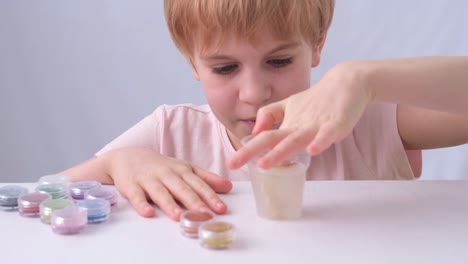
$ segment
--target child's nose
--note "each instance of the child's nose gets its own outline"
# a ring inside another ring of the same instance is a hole
[[[272,86],[268,78],[260,73],[256,72],[245,72],[239,85],[239,100],[246,103],[254,105],[261,105],[267,101],[270,97],[272,92]]]

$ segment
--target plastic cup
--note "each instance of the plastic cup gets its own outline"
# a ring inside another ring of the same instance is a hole
[[[291,220],[299,218],[302,216],[304,186],[306,179],[306,174],[310,161],[310,156],[305,152],[300,152],[278,165],[274,166],[269,169],[263,169],[257,166],[257,162],[261,155],[247,162],[256,203],[257,214],[264,218],[276,220]],[[247,137],[242,140],[243,143],[247,142],[251,137]]]

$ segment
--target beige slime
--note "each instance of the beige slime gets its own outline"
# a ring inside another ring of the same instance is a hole
[[[273,167],[267,170],[262,169],[258,167],[253,163],[249,164],[251,179],[256,202],[257,213],[264,218],[280,220],[291,220],[301,217],[302,213],[302,205],[304,185],[306,178],[306,171],[307,167],[301,163],[295,162],[290,164]]]

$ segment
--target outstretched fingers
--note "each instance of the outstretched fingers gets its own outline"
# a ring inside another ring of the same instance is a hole
[[[271,130],[265,131],[261,133],[254,137],[239,149],[237,151],[226,164],[230,169],[236,169],[241,167],[249,161],[253,159],[270,150],[284,138],[286,138],[288,131],[279,129],[281,130]]]
[[[196,191],[190,185],[190,184],[185,181],[182,176],[174,174],[175,175],[168,175],[161,178],[161,182],[174,198],[182,204],[188,209],[198,209],[207,208],[207,206],[203,200],[199,196]]]
[[[313,139],[307,146],[306,150],[311,156],[317,155],[321,153],[327,149],[333,144],[343,139],[346,135],[350,133],[349,130],[343,129],[338,129],[337,126],[332,123],[328,123],[321,126],[316,135]]]
[[[232,182],[229,180],[204,169],[198,166],[193,164],[192,166],[193,170],[193,172],[206,182],[215,192],[220,193],[227,193],[231,191],[232,189]]]
[[[264,156],[257,161],[257,165],[262,168],[267,169],[284,161],[288,159],[296,153],[300,151],[304,151],[307,145],[314,139],[315,135],[315,129],[311,128],[304,129],[291,131],[280,141]]]
[[[167,216],[176,221],[178,221],[183,211],[174,199],[170,192],[168,190],[161,182],[157,181],[150,181],[145,184],[146,190],[150,198]]]
[[[214,189],[204,180],[200,176],[193,173],[188,173],[183,175],[183,179],[189,185],[211,210],[218,214],[224,214],[227,210],[227,206],[219,197],[216,193]],[[217,176],[215,177],[222,178]]]
[[[153,206],[151,206],[147,200],[145,192],[137,183],[128,182],[124,187],[119,190],[125,198],[127,198],[132,206],[141,216],[146,217],[151,217],[155,215],[155,210]]]

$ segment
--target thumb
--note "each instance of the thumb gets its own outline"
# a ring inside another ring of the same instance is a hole
[[[195,165],[192,165],[193,171],[193,172],[204,180],[215,192],[220,193],[229,193],[232,189],[232,182],[229,180],[225,178],[215,174]]]
[[[265,130],[271,129],[274,125],[282,122],[284,118],[284,112],[286,101],[282,100],[262,107],[258,110],[255,125],[252,132],[253,135],[256,135]]]

